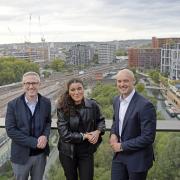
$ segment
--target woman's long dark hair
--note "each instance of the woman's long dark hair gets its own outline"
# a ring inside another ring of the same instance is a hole
[[[61,110],[65,113],[69,113],[70,110],[73,109],[74,105],[75,107],[75,103],[74,101],[69,94],[69,88],[72,83],[78,83],[82,84],[83,88],[84,86],[82,80],[78,78],[74,78],[70,80],[67,83],[67,88],[65,92],[61,95],[60,96],[57,103],[57,108]]]

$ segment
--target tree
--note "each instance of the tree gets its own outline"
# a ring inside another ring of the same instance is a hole
[[[136,90],[140,93],[142,93],[145,89],[145,87],[143,83],[138,83],[136,86]]]
[[[153,71],[155,70],[151,71],[150,70],[149,75],[155,83],[159,83],[159,77],[160,79],[159,72],[157,71]]]
[[[94,64],[98,64],[98,54],[95,53],[93,57],[93,60]]]
[[[23,74],[28,71],[34,71],[38,73],[39,73],[39,66],[37,64],[23,60],[19,60],[15,58],[11,58],[11,57],[9,58],[0,58],[0,85],[8,84],[11,83],[21,81]]]
[[[65,62],[63,60],[59,59],[55,59],[50,65],[50,66],[53,70],[58,72],[62,71],[65,65]]]
[[[48,71],[43,71],[42,74],[44,77],[45,78],[47,78],[52,74]]]
[[[156,137],[155,146],[155,158],[156,160],[153,167],[152,168],[149,173],[148,178],[150,180],[158,179],[159,180],[170,180],[168,179],[176,180],[180,179],[180,134],[178,133],[158,133]]]
[[[127,56],[127,51],[124,49],[118,49],[115,54],[117,55],[115,56]]]

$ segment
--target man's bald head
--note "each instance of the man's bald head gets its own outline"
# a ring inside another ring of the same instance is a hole
[[[124,75],[125,75],[131,78],[135,81],[134,73],[130,70],[128,69],[123,69],[119,71],[116,75],[116,79],[123,74]]]
[[[135,82],[135,78],[133,72],[128,69],[122,69],[124,70],[120,70],[117,74],[116,77],[117,87],[119,91],[123,98],[125,98],[133,91]]]

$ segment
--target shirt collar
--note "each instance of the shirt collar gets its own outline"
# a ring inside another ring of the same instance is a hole
[[[135,92],[135,89],[133,89],[131,93],[124,99],[123,99],[121,95],[120,97],[120,102],[124,101],[125,102],[129,103],[131,100]]]
[[[25,95],[25,100],[26,104],[32,104],[32,103],[36,104],[38,101],[38,95],[35,101],[33,102],[29,101],[26,97]]]

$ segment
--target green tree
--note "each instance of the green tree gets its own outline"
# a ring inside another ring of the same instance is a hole
[[[93,57],[93,62],[94,64],[98,64],[98,54],[96,52]]]
[[[159,73],[160,72],[156,71],[153,70],[149,72],[149,75],[155,83],[159,83],[160,78]]]
[[[116,56],[127,56],[127,51],[124,49],[119,49],[115,52]]]
[[[25,72],[30,71],[34,71],[38,73],[39,73],[39,66],[37,64],[23,60],[19,60],[14,58],[9,57],[11,58],[0,58],[0,85],[2,85],[11,83],[21,81],[22,76]]]
[[[47,78],[52,74],[48,71],[43,71],[42,73],[45,79],[46,78]]]
[[[102,112],[105,117],[109,119],[112,119],[112,111],[113,113],[112,107],[113,97],[118,94],[117,88],[116,88],[114,84],[103,85],[102,83],[98,83],[95,87],[92,92],[91,97],[97,100],[97,101],[100,105],[102,108]]]
[[[156,162],[155,160],[154,165],[150,171],[148,176],[148,180],[152,180],[156,179],[161,180],[170,180],[168,179],[176,180],[180,179],[180,134],[178,133],[158,133],[156,137],[155,146],[155,156]]]
[[[58,72],[62,71],[65,65],[65,62],[63,60],[59,59],[55,59],[55,60],[51,62],[50,66],[53,70]]]
[[[145,89],[145,87],[143,83],[138,83],[136,86],[136,90],[140,93],[144,91]]]

